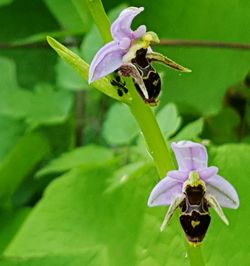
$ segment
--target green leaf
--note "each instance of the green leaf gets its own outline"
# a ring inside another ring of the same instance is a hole
[[[108,185],[109,184],[107,189],[105,192],[109,193],[130,181],[130,179],[134,178],[142,173],[144,173],[146,168],[150,170],[152,167],[152,163],[147,163],[144,161],[138,161],[140,162],[132,163],[126,165],[115,171],[108,181]]]
[[[250,242],[249,238],[250,232],[249,222],[246,217],[250,216],[249,202],[250,172],[250,168],[248,167],[250,159],[250,145],[228,144],[211,149],[210,154],[210,165],[216,165],[220,169],[219,174],[228,180],[237,190],[240,200],[240,206],[238,210],[224,209],[226,215],[229,219],[230,224],[228,227],[223,224],[215,213],[216,212],[212,212],[212,221],[205,240],[203,248],[203,252],[206,256],[208,263],[206,264],[210,266],[218,264],[223,265],[243,265],[247,266],[250,259],[249,248]]]
[[[178,112],[176,106],[172,103],[170,103],[166,105],[157,113],[157,117],[156,117],[159,124],[161,130],[164,135],[168,138],[176,132],[179,128],[181,124],[181,118],[178,114]]]
[[[18,89],[14,91],[10,90],[4,90],[0,91],[0,115],[2,116],[6,116],[12,118],[18,119],[25,118],[25,117],[28,113],[30,108],[32,96],[32,92],[20,89]]]
[[[4,117],[0,117],[0,128],[2,129],[0,132],[0,162],[6,155],[9,151],[16,143],[24,132],[25,128],[23,123],[22,122],[11,119]]]
[[[192,122],[186,125],[173,139],[174,141],[187,140],[195,140],[201,133],[203,129],[204,122],[203,118],[199,118],[199,119]]]
[[[7,5],[13,2],[13,0],[0,0],[0,6]]]
[[[181,227],[175,217],[171,221],[167,229],[163,233],[159,233],[159,227],[165,212],[165,208],[147,208],[146,203],[150,188],[154,185],[152,179],[156,173],[148,170],[127,182],[114,193],[103,194],[110,173],[103,169],[99,169],[84,171],[80,169],[69,173],[51,184],[40,204],[38,205],[6,252],[6,255],[27,257],[33,254],[38,254],[42,252],[46,254],[61,252],[72,252],[96,243],[102,243],[108,247],[111,262],[107,265],[185,265],[186,261]],[[249,184],[249,170],[245,171],[249,162],[250,145],[228,145],[213,149],[210,153],[212,155],[210,165],[218,165],[221,169],[219,173],[229,180],[235,186],[239,193],[241,201],[241,206],[239,210],[225,210],[231,224],[230,227],[226,227],[212,210],[212,221],[202,247],[203,251],[207,260],[207,265],[215,265],[218,261],[224,265],[234,265],[238,263],[242,265],[247,265],[249,256],[248,242],[249,229],[246,217],[249,212],[248,204],[249,200],[248,190]],[[32,244],[35,236],[37,245]],[[235,235],[239,237],[235,242]]]
[[[35,133],[28,133],[23,136],[0,164],[0,206],[8,206],[10,203],[10,198],[13,194],[22,181],[33,171],[35,166],[48,154],[49,150],[47,139],[37,132]]]
[[[105,265],[109,265],[107,257],[107,251],[102,247],[96,247],[90,248],[84,250],[80,250],[76,252],[58,253],[47,255],[31,256],[28,258],[23,258],[22,256],[18,257],[4,257],[0,260],[1,266],[57,266],[61,265],[74,266],[84,266],[82,265],[90,266]]]
[[[68,118],[69,112],[72,106],[73,102],[73,96],[70,92],[64,91],[55,91],[50,85],[44,84],[40,84],[36,86],[35,91],[31,98],[31,105],[29,111],[26,116],[26,120],[31,126],[44,125],[58,124],[64,122]]]
[[[55,91],[50,85],[42,84],[38,84],[35,89],[35,92],[33,93],[29,91],[18,89],[14,92],[6,90],[0,91],[0,114],[12,118],[22,118],[32,127],[40,125],[45,125],[56,124],[64,122],[67,118],[73,102],[72,93],[65,91]]]
[[[246,108],[246,112],[245,117],[246,115],[246,121],[249,127],[250,125],[250,103],[249,103]]]
[[[13,92],[12,90],[15,89],[19,88],[18,83],[17,85],[16,68],[15,63],[11,60],[7,58],[3,57],[0,57],[0,71],[1,75],[0,84],[0,91],[5,90],[10,90]]]
[[[153,265],[183,265],[185,258],[185,254],[180,225],[172,221],[165,233],[160,233],[159,228],[162,219],[165,214],[165,209],[147,208],[147,199],[150,191],[156,182],[152,182],[157,175],[154,170],[146,168],[112,193],[105,193],[111,173],[107,168],[97,168],[89,170],[79,168],[72,171],[51,183],[45,194],[11,244],[5,252],[6,256],[28,257],[35,255],[43,254],[76,252],[87,247],[95,245],[103,245],[108,249],[109,266],[147,265],[142,263],[153,261]],[[37,240],[34,246],[34,239]]]
[[[109,150],[100,146],[93,145],[89,145],[84,147],[74,149],[74,150],[63,154],[58,158],[53,160],[46,166],[39,171],[36,175],[39,177],[47,174],[54,173],[58,173],[70,170],[79,166],[103,165],[108,164],[114,159],[113,153]]]
[[[3,209],[0,213],[0,232],[1,236],[0,241],[0,251],[1,255],[2,253],[7,246],[15,235],[30,212],[30,208],[23,208],[12,211],[14,210],[8,211],[3,211]]]
[[[90,19],[90,15],[86,6],[85,1],[81,1],[82,8],[81,9],[81,13],[78,13],[79,8],[75,8],[79,5],[79,2],[77,6],[77,1],[59,0],[44,0],[50,10],[55,17],[62,26],[63,28],[67,30],[72,31],[84,32],[88,30]]]
[[[225,108],[215,116],[207,119],[205,125],[205,136],[206,136],[211,139],[214,143],[218,144],[222,144],[228,142],[235,142],[238,140],[237,131],[237,126],[239,126],[240,120],[240,118],[238,114],[234,109],[230,108]]]
[[[103,136],[107,142],[111,145],[126,145],[130,143],[139,133],[139,129],[137,124],[134,118],[130,112],[129,111],[128,106],[117,103],[116,103],[112,105],[107,114],[107,116],[103,126]]]
[[[57,22],[47,8],[43,1],[26,0],[25,3],[21,1],[13,1],[11,5],[1,7],[0,12],[0,24],[4,26],[1,29],[1,42],[8,42],[15,41],[19,39],[22,39],[37,33],[47,32],[54,31],[59,29]],[[19,51],[15,51],[11,50],[9,54],[11,58],[16,57],[16,54],[22,54],[24,61],[24,50]],[[25,57],[34,52],[30,49],[28,49]],[[1,53],[5,53],[5,51],[1,51]],[[41,71],[45,72],[45,68]],[[25,13],[28,16],[24,16]],[[39,11],[39,17],[38,14],[38,9]]]

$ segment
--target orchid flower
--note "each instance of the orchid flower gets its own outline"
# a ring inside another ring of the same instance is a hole
[[[175,143],[174,141],[171,145],[175,155],[178,166],[178,170],[173,170],[168,172],[166,177],[159,182],[153,189],[148,200],[148,205],[151,207],[163,205],[170,205],[167,213],[161,227],[161,231],[166,226],[177,207],[181,208],[180,222],[186,234],[187,239],[191,242],[201,242],[209,225],[210,219],[208,207],[212,207],[223,221],[228,225],[228,221],[223,212],[221,207],[230,208],[235,209],[239,207],[239,199],[237,193],[231,184],[218,174],[218,168],[214,166],[208,167],[208,158],[206,149],[203,145],[189,141],[182,141]]]
[[[181,66],[170,59],[158,53],[153,52],[150,46],[151,42],[159,43],[159,39],[156,33],[151,31],[147,32],[145,25],[140,25],[134,32],[131,28],[131,23],[136,16],[145,9],[142,7],[130,7],[123,10],[111,26],[111,33],[113,40],[102,47],[95,55],[91,63],[89,71],[89,83],[101,78],[115,71],[119,71],[119,76],[129,76],[133,78],[134,82],[137,86],[137,89],[142,97],[150,102],[151,97],[153,102],[155,97],[157,97],[160,91],[160,78],[157,72],[151,67],[150,62],[158,62],[180,71],[186,72],[190,72],[190,70]],[[144,73],[147,78],[147,84],[145,81]],[[139,58],[138,51],[142,51]],[[153,74],[153,79],[149,76]],[[111,84],[114,85],[115,81]],[[153,87],[158,86],[156,89]]]

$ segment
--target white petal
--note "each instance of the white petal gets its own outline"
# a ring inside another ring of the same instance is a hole
[[[142,25],[136,30],[134,32],[131,28],[131,25],[134,18],[145,9],[142,7],[139,8],[135,7],[130,7],[125,9],[120,13],[120,14],[118,18],[112,23],[111,28],[111,33],[114,40],[120,40],[125,37],[129,38],[131,40],[139,38],[145,34],[146,32],[146,26]]]
[[[153,206],[170,205],[174,198],[178,195],[182,193],[182,183],[179,182],[167,176],[158,183],[153,189],[149,197],[148,202],[148,206],[153,207]]]
[[[207,152],[205,146],[201,144],[190,141],[181,141],[177,142],[172,142],[171,146],[175,154],[176,159],[178,164],[179,170],[188,170],[190,171],[195,170],[202,169],[207,167]]]
[[[114,41],[108,43],[99,50],[92,61],[90,66],[89,73],[89,83],[90,83],[111,73],[120,67],[122,63],[122,58],[124,54],[124,50],[120,47],[118,42]]]
[[[214,166],[210,166],[212,167],[206,167],[208,168],[201,169],[197,171],[201,179],[205,181],[210,178],[214,176],[218,173],[218,168]]]
[[[223,207],[235,209],[239,207],[239,200],[238,195],[236,191],[232,185],[226,180],[222,177],[218,175],[216,175],[206,180],[206,182],[207,192],[215,197],[216,199],[219,203],[221,207]]]

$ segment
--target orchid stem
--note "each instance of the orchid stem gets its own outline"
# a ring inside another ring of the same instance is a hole
[[[132,102],[129,104],[130,110],[139,125],[144,137],[147,144],[147,148],[155,163],[158,173],[161,178],[165,177],[167,172],[174,169],[175,165],[172,158],[171,153],[161,132],[158,124],[156,120],[153,112],[149,106],[145,103],[139,95],[135,88],[134,84],[131,78],[126,78],[126,86],[128,87],[130,94],[132,98]]]
[[[162,179],[170,169],[175,169],[175,165],[170,151],[168,146],[163,136],[150,106],[146,104],[139,95],[136,90],[133,82],[131,78],[125,78],[126,82],[126,86],[128,87],[132,100],[128,103],[127,103],[130,108],[131,113],[132,113],[140,127],[143,134],[148,147],[148,150],[152,157],[156,166],[159,175]],[[84,0],[87,1],[88,6],[97,26],[99,29],[102,36],[104,42],[106,43],[112,40],[110,32],[110,23],[103,7],[101,0]],[[205,266],[200,247],[193,247],[187,244],[186,248],[187,250],[188,258],[191,266]]]
[[[113,39],[112,38],[110,31],[110,22],[108,17],[105,11],[101,0],[85,0],[92,16],[99,31],[101,35],[104,42],[105,43],[109,42]]]
[[[189,262],[191,266],[205,266],[205,264],[202,253],[201,248],[202,247],[198,246],[194,247],[187,243],[186,242],[186,246]]]

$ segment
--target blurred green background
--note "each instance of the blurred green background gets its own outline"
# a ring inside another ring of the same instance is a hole
[[[148,194],[159,179],[147,151],[137,125],[125,106],[112,100],[92,88],[67,66],[46,43],[45,38],[50,35],[67,45],[89,63],[102,44],[101,38],[88,11],[84,0],[0,0],[0,226],[0,248],[2,256],[0,264],[5,266],[110,265],[136,265],[140,266],[173,265],[187,265],[184,237],[176,215],[165,232],[159,233],[159,227],[167,209],[163,207],[150,209],[146,205]],[[165,138],[170,141],[188,139],[207,144],[210,156],[210,165],[218,165],[221,174],[235,186],[239,194],[241,203],[239,210],[225,210],[231,225],[226,228],[212,210],[212,221],[202,248],[207,265],[250,265],[249,191],[250,187],[250,49],[223,48],[218,47],[172,46],[157,45],[153,48],[192,70],[192,74],[182,74],[161,66],[155,66],[163,78],[163,83],[159,106],[154,109]],[[126,1],[104,0],[103,4],[111,20],[115,19],[121,10],[128,6],[144,6],[145,10],[134,20],[133,27],[145,24],[148,30],[155,31],[161,39],[198,40],[250,44],[250,2],[246,0],[190,0]]]

